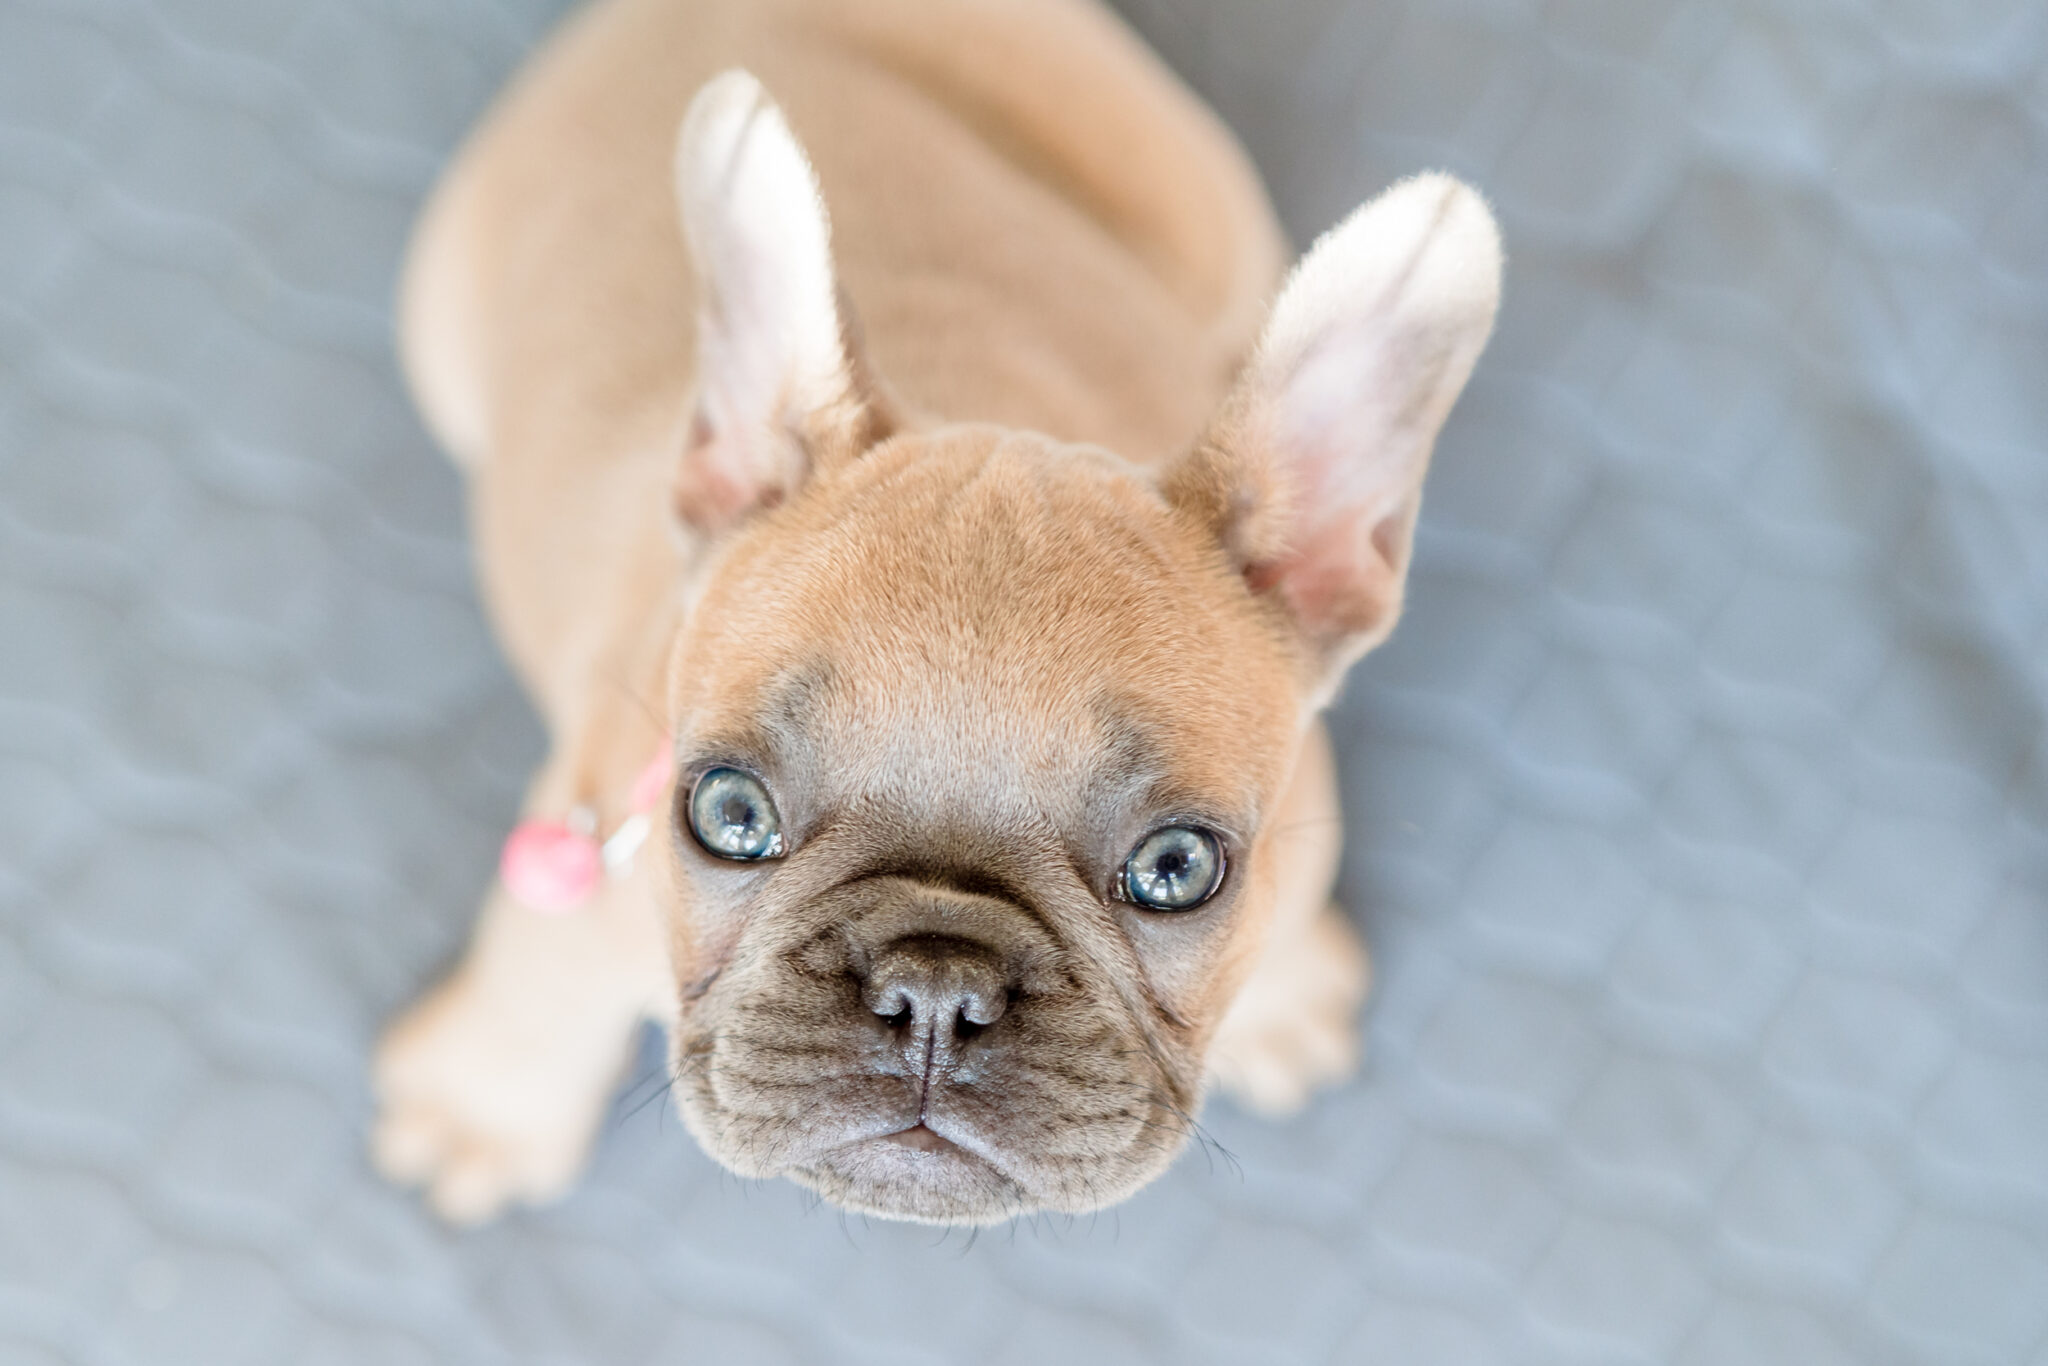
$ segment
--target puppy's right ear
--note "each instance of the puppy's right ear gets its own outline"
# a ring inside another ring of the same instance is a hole
[[[1436,436],[1488,338],[1499,299],[1502,261],[1498,229],[1480,196],[1446,175],[1425,175],[1401,182],[1356,211],[1313,246],[1284,286],[1251,360],[1194,451],[1165,473],[1166,496],[1212,531],[1253,590],[1283,608],[1302,640],[1309,691],[1326,702],[1348,664],[1391,632],[1400,610],[1422,484]]]
[[[793,493],[821,453],[863,449],[886,435],[888,415],[848,341],[831,256],[828,218],[814,171],[779,110],[751,73],[733,69],[713,79],[697,94],[679,129],[674,182],[697,285],[696,402],[674,489],[678,514],[690,525],[714,534]]]

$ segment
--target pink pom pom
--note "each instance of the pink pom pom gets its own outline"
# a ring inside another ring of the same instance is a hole
[[[513,897],[534,909],[552,914],[576,909],[590,898],[602,875],[601,849],[595,839],[558,822],[533,820],[518,824],[506,841],[501,860],[501,879]]]

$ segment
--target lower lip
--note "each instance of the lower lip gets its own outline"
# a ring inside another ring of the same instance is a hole
[[[920,1152],[935,1153],[958,1151],[957,1145],[922,1124],[880,1136],[882,1141]]]

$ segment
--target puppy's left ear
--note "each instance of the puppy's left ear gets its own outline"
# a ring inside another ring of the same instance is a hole
[[[1285,284],[1251,360],[1195,450],[1165,473],[1166,497],[1215,532],[1254,590],[1278,601],[1304,639],[1312,692],[1325,699],[1352,661],[1388,635],[1399,615],[1424,477],[1436,437],[1490,335],[1499,299],[1502,259],[1498,229],[1480,196],[1448,175],[1424,175],[1399,183],[1357,210],[1316,243]]]
[[[795,492],[818,458],[867,447],[886,435],[889,414],[850,340],[833,268],[828,215],[813,169],[778,108],[751,73],[733,69],[713,79],[695,97],[679,131],[674,181],[697,284],[696,406],[674,488],[679,516],[702,531],[716,533]]]

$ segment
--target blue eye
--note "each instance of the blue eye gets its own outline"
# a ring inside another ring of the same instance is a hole
[[[1168,826],[1145,837],[1128,856],[1122,871],[1123,890],[1130,901],[1153,910],[1180,911],[1191,909],[1208,900],[1219,887],[1224,869],[1223,853],[1217,839],[1206,831],[1186,826]]]
[[[727,766],[709,769],[698,780],[689,802],[689,818],[694,836],[707,851],[721,858],[742,861],[775,858],[783,852],[780,817],[764,785],[751,774]]]

